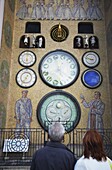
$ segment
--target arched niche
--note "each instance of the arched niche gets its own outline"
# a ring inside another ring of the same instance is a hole
[[[73,42],[73,48],[83,48],[83,37],[81,36],[75,36]]]
[[[35,44],[35,48],[45,48],[45,40],[44,36],[40,35],[36,37],[35,42],[36,46]]]
[[[30,37],[27,35],[22,35],[20,39],[19,48],[29,48],[30,46]]]
[[[90,36],[89,39],[89,48],[92,49],[98,49],[99,47],[99,39],[95,36]]]

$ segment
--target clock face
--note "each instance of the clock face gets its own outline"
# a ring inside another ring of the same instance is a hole
[[[94,52],[86,52],[82,57],[82,61],[84,65],[90,68],[94,68],[94,67],[98,66],[98,65],[100,62],[100,58],[98,54]]]
[[[87,87],[92,89],[96,88],[101,85],[101,84],[103,80],[102,81],[102,76],[100,72],[94,69],[87,69],[87,70],[83,72],[82,77],[82,83]]]
[[[73,130],[77,125],[78,124],[80,119],[81,113],[80,107],[75,97],[70,94],[66,92],[64,92],[60,90],[55,90],[57,91],[51,92],[49,93],[42,98],[39,103],[37,107],[37,118],[41,126],[47,131],[50,124],[51,126],[52,122],[56,122],[58,121],[62,123],[65,127],[66,131],[69,132]]]
[[[28,51],[23,51],[19,56],[18,60],[20,64],[21,65],[25,67],[29,67],[34,65],[36,61],[36,56],[33,52],[26,50]]]
[[[39,73],[42,80],[48,85],[54,88],[64,88],[69,86],[74,83],[77,79],[80,71],[78,62],[74,56],[68,52],[61,50],[55,50],[45,55],[40,62],[39,67]]]
[[[36,83],[37,78],[36,74],[33,70],[28,68],[23,68],[25,69],[21,69],[17,74],[16,77],[16,81],[19,86],[24,88],[28,88],[32,86]]]

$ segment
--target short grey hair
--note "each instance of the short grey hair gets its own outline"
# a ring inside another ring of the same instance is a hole
[[[55,141],[60,142],[62,141],[64,136],[65,130],[64,126],[59,122],[54,122],[56,123],[51,123],[53,124],[49,126],[49,128],[48,133],[51,141]]]

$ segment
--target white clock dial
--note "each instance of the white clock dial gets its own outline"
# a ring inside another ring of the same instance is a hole
[[[40,124],[45,130],[48,130],[49,125],[53,123],[54,122],[60,122],[64,125],[67,132],[69,132],[75,128],[79,122],[81,114],[81,111],[80,106],[78,102],[75,98],[75,97],[71,95],[71,94],[61,90],[58,90],[51,92],[43,96],[43,97],[38,104],[37,109],[37,117]]]
[[[56,101],[52,101],[51,104],[50,102],[46,110],[46,116],[49,122],[50,121],[61,121],[66,123],[67,120],[68,122],[71,118],[72,112],[70,107],[66,101],[60,100],[54,100]]]
[[[100,59],[99,55],[95,52],[86,52],[82,57],[82,61],[84,64],[86,66],[90,68],[94,68],[94,67],[98,66],[99,62],[100,64]]]
[[[25,67],[29,67],[34,65],[36,61],[36,55],[32,52],[27,50],[27,51],[22,52],[19,56],[18,60],[20,64],[21,65]]]
[[[39,72],[42,79],[45,83],[52,87],[57,88],[61,88],[66,87],[74,83],[78,77],[79,73],[79,66],[78,62],[74,56],[68,52],[61,50],[55,50],[57,51],[53,51],[44,56],[41,61],[39,67]]]
[[[34,85],[37,79],[36,73],[31,69],[27,68],[23,68],[25,69],[22,69],[18,72],[16,76],[16,80],[17,84],[21,87],[28,88]]]

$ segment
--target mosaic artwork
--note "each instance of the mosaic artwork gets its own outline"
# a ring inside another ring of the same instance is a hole
[[[20,19],[27,19],[25,18],[44,20],[42,19],[53,20],[81,20],[89,19],[92,20],[101,20],[103,19],[103,15],[102,10],[100,7],[100,1],[95,0],[91,1],[88,1],[87,7],[85,7],[85,2],[81,0],[79,1],[73,0],[73,5],[68,1],[65,2],[62,0],[51,1],[49,0],[47,4],[45,4],[45,1],[33,1],[33,4],[27,4],[27,1],[23,0],[20,0],[20,7],[16,14],[16,16]]]
[[[7,46],[7,47],[11,48],[12,44],[12,31],[11,26],[9,22],[10,21],[6,21],[4,26],[4,30],[5,42]]]
[[[81,102],[85,108],[89,108],[88,115],[87,128],[90,129],[94,129],[94,128],[99,130],[103,130],[104,126],[103,121],[103,115],[105,111],[105,104],[102,100],[101,97],[101,93],[99,91],[95,91],[94,93],[94,97],[91,101],[87,101],[84,95],[82,94],[81,93],[80,97],[82,101]]]
[[[8,0],[8,3],[10,8],[13,13],[15,9],[15,0]]]
[[[0,106],[0,128],[4,128],[5,127],[6,117],[6,109],[3,103],[1,101]]]
[[[0,71],[0,79],[1,85],[4,89],[7,88],[7,87],[9,83],[9,66],[7,62],[8,61],[3,60],[1,64]]]
[[[22,93],[22,97],[16,101],[15,106],[15,111],[16,127],[16,136],[20,136],[23,128],[24,134],[25,137],[26,135],[26,138],[30,138],[30,126],[32,119],[32,107],[31,98],[30,100],[27,96],[28,92],[27,90],[23,90]]]

